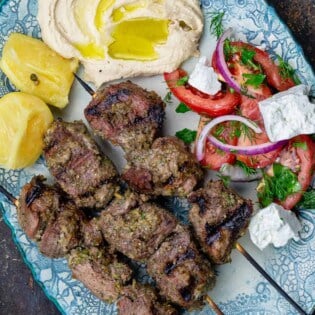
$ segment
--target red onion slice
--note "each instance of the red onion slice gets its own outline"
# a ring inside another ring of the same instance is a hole
[[[221,150],[226,152],[245,155],[251,155],[264,154],[275,150],[281,147],[288,142],[285,140],[273,143],[271,142],[267,142],[262,144],[250,146],[235,146],[223,143],[214,137],[212,136],[208,136],[208,140],[214,145]]]
[[[205,152],[204,151],[205,144],[207,139],[208,138],[212,139],[211,136],[209,138],[208,135],[213,127],[220,123],[227,121],[238,121],[243,123],[254,130],[257,133],[261,133],[262,131],[255,123],[249,120],[244,117],[235,115],[223,115],[225,116],[218,117],[209,122],[203,129],[198,139],[196,146],[196,154],[198,161],[199,161],[203,160]],[[234,146],[233,145],[234,149],[224,150],[225,151],[230,152],[234,150],[235,152],[235,149],[240,147]],[[224,144],[215,138],[219,143],[220,146]]]
[[[232,32],[232,28],[228,28],[219,39],[217,43],[215,51],[216,55],[216,64],[219,71],[226,83],[237,92],[241,94],[242,92],[242,88],[238,82],[234,78],[229,69],[225,60],[224,49],[224,42],[227,38],[231,36]],[[252,95],[249,91],[247,93],[253,96],[255,96],[256,95]]]

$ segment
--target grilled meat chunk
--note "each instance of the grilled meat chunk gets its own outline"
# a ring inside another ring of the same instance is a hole
[[[58,214],[55,220],[50,222],[46,227],[39,243],[39,248],[42,253],[47,256],[53,258],[58,258],[63,257],[72,249],[78,246],[81,242],[80,223],[83,214],[79,211],[77,209],[71,202],[67,202],[62,204]]]
[[[176,315],[180,313],[173,307],[167,303],[161,302],[157,293],[152,286],[146,285],[142,285],[138,283],[134,282],[133,284],[125,287],[122,291],[122,297],[119,299],[117,304],[118,308],[118,315]]]
[[[99,224],[105,239],[115,250],[119,251],[128,257],[136,260],[145,261],[159,246],[163,241],[172,231],[176,225],[176,221],[175,217],[163,209],[152,203],[139,203],[135,201],[133,193],[130,196],[113,201],[111,205],[104,211],[103,211],[99,220]]]
[[[102,233],[100,228],[98,224],[98,219],[96,218],[92,218],[91,220],[83,219],[80,223],[80,229],[82,237],[82,242],[83,246],[87,248],[94,247],[99,247],[104,246],[104,241]]]
[[[119,145],[123,148],[125,152],[142,149],[148,149],[161,129],[165,114],[164,111],[165,105],[161,98],[153,91],[148,91],[135,84],[130,81],[120,83],[106,86],[100,89],[85,110],[85,116],[95,133],[99,135],[103,138],[110,141],[115,145]]]
[[[222,264],[230,261],[230,254],[238,238],[244,234],[249,223],[253,208],[251,202],[242,198],[230,189],[225,187],[222,181],[209,181],[205,187],[194,192],[189,195],[188,200],[192,205],[190,210],[189,217],[194,229],[196,235],[201,245],[203,250],[214,264]]]
[[[95,142],[90,135],[85,125],[81,121],[69,122],[64,122],[57,119],[51,126],[46,133],[44,140],[44,154],[49,170],[63,190],[72,198],[78,207],[93,207],[100,208],[105,207],[112,198],[115,192],[117,185],[117,172],[112,162],[105,156],[101,154],[99,149]]]
[[[119,297],[122,286],[128,282],[131,278],[132,272],[128,265],[120,261],[113,255],[106,253],[104,248],[92,247],[88,249],[84,248],[77,248],[72,250],[68,258],[68,263],[74,277],[81,282],[96,296],[102,300],[111,303]]]
[[[80,225],[83,215],[81,211],[77,210],[74,204],[66,198],[60,190],[55,186],[49,186],[45,184],[45,178],[42,176],[35,176],[32,180],[23,187],[19,199],[19,206],[17,211],[19,222],[26,235],[39,243],[39,248],[42,253],[48,257],[57,258],[65,256],[69,251],[79,245],[81,240]]]
[[[19,199],[19,205],[17,209],[18,220],[21,227],[29,238],[36,241],[40,240],[46,227],[50,222],[55,220],[61,206],[60,191],[54,186],[47,186],[45,183],[45,178],[42,176],[34,176],[30,182],[24,185],[21,191]]]
[[[163,137],[155,140],[150,150],[135,151],[127,155],[127,165],[122,176],[124,180],[128,183],[131,188],[138,192],[153,195],[173,196],[171,195],[187,196],[196,186],[203,176],[203,171],[191,153],[187,149],[183,142],[177,138],[173,137]]]
[[[190,309],[200,307],[203,303],[204,298],[208,290],[214,286],[215,280],[215,276],[209,262],[202,257],[191,237],[189,230],[179,223],[176,228],[161,245],[159,249],[149,258],[147,266],[149,274],[155,279],[161,295],[165,296],[168,300],[182,307]]]

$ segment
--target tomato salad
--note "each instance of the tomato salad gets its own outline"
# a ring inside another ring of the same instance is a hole
[[[213,96],[200,91],[189,84],[188,75],[183,69],[178,69],[170,73],[165,73],[164,77],[172,94],[176,97],[190,109],[201,115],[196,144],[196,155],[201,164],[210,169],[218,171],[227,164],[236,164],[247,172],[255,173],[257,169],[262,169],[262,178],[257,187],[258,197],[263,206],[267,206],[273,202],[279,203],[286,209],[292,209],[301,199],[311,183],[315,162],[315,145],[310,135],[299,135],[291,139],[274,142],[269,140],[265,127],[263,118],[259,108],[259,102],[267,99],[278,92],[285,91],[300,83],[293,69],[279,57],[276,63],[267,52],[251,44],[238,41],[230,41],[232,30],[228,29],[218,40],[211,64],[222,84],[222,88]]]

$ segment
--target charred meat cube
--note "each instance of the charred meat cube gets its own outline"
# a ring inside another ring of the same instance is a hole
[[[84,248],[79,248],[72,250],[68,258],[68,263],[74,277],[81,282],[97,297],[104,301],[111,303],[119,297],[121,289],[131,278],[132,274],[132,271],[127,264],[118,260],[114,255],[106,253],[104,248],[93,247],[88,249]]]
[[[90,208],[94,207],[99,208],[105,207],[112,198],[115,192],[117,185],[117,172],[112,162],[106,156],[102,155],[97,145],[88,132],[87,128],[81,121],[69,122],[64,122],[58,119],[51,126],[46,133],[44,140],[44,154],[49,170],[63,190],[70,196],[78,207],[83,207]]]
[[[157,195],[170,196],[174,195],[181,196],[187,196],[196,186],[203,176],[203,171],[192,154],[186,147],[182,141],[174,137],[163,137],[155,140],[150,150],[135,151],[127,156],[127,165],[123,173],[122,177],[128,184],[131,188],[138,192],[153,195]]]
[[[106,86],[98,91],[84,112],[86,118],[94,132],[103,138],[110,141],[115,145],[120,145],[126,153],[137,149],[148,149],[161,129],[165,114],[164,111],[165,105],[161,98],[153,91],[148,91],[135,84],[130,81],[120,83]]]
[[[42,236],[39,242],[39,248],[42,253],[47,256],[53,258],[58,258],[63,257],[70,252],[70,250],[78,246],[81,242],[80,223],[83,214],[70,202],[62,204],[59,212],[55,220],[50,222],[46,227]]]
[[[176,224],[176,220],[174,216],[163,209],[152,203],[136,203],[133,193],[129,197],[113,201],[106,210],[103,211],[99,220],[99,226],[101,227],[104,238],[114,249],[122,253],[128,257],[135,260],[144,261],[156,250],[163,241],[172,231]]]
[[[31,181],[23,186],[19,198],[19,205],[17,209],[18,220],[21,227],[29,238],[36,241],[40,240],[45,229],[50,221],[54,221],[60,209],[61,198],[58,189],[54,186],[47,186],[45,183],[45,178],[42,176],[34,176]]]
[[[161,301],[156,291],[152,286],[139,284],[140,283],[133,282],[133,284],[128,286],[124,287],[122,291],[122,297],[118,301],[117,305],[118,309],[118,315],[178,315],[179,313],[174,307],[167,303]]]
[[[49,186],[45,184],[45,178],[41,176],[36,176],[22,188],[19,200],[19,206],[17,210],[19,222],[26,235],[39,243],[39,248],[42,253],[49,257],[56,258],[65,256],[69,251],[79,245],[81,240],[80,223],[82,219],[83,213],[77,209],[72,202],[67,200],[63,193],[55,186]]]
[[[162,296],[166,297],[170,301],[182,307],[190,309],[199,307],[203,305],[205,296],[208,290],[214,286],[215,280],[215,276],[210,264],[206,259],[202,257],[193,241],[190,233],[188,229],[179,223],[176,228],[161,245],[159,249],[149,258],[147,266],[149,274],[154,278]]]
[[[195,192],[191,193],[188,199],[192,206],[190,210],[189,217],[197,237],[203,250],[208,256],[211,261],[216,264],[222,264],[230,261],[230,255],[238,238],[244,234],[248,226],[253,209],[250,201],[244,199],[230,189],[225,187],[222,181],[209,181],[205,188],[200,189]]]
[[[80,229],[82,237],[82,242],[83,246],[87,248],[94,247],[99,247],[104,245],[104,239],[100,228],[98,223],[98,219],[96,217],[89,220],[85,219],[81,220],[80,225]]]

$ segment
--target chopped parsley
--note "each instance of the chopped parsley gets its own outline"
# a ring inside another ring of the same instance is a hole
[[[249,139],[252,142],[254,138],[255,140],[256,135],[255,131],[251,128],[245,124],[241,122],[236,121],[232,121],[231,124],[231,133],[230,137],[233,138],[241,138],[241,137]]]
[[[177,107],[175,111],[177,112],[175,113],[185,113],[191,111],[189,107],[185,104],[181,102]]]
[[[258,198],[261,204],[265,207],[272,203],[275,200],[283,201],[288,196],[292,194],[301,190],[301,187],[296,174],[292,172],[289,168],[278,163],[274,163],[272,167],[273,172],[273,176],[268,175],[267,173],[263,173],[263,178],[257,188],[257,192]]]
[[[172,95],[171,91],[168,91],[165,96],[163,100],[165,103],[170,104],[172,103]]]
[[[252,68],[253,70],[261,72],[261,66],[255,63],[253,59],[256,53],[255,51],[249,49],[243,48],[242,47],[241,54],[241,60],[243,64],[248,66]]]
[[[185,129],[178,131],[175,135],[185,143],[188,144],[193,143],[191,142],[195,141],[197,135],[197,131],[192,130],[185,128]]]
[[[308,146],[307,148],[307,143],[305,142],[299,142],[297,141],[292,143],[293,147],[298,148],[300,148],[304,150],[307,150]]]
[[[217,39],[222,35],[224,30],[223,27],[223,19],[225,12],[213,12],[209,13],[209,15],[211,17],[210,28],[210,33],[216,36],[217,38]]]
[[[296,84],[301,84],[301,82],[297,75],[296,76],[296,72],[288,62],[284,61],[284,59],[278,55],[277,56],[277,57],[279,65],[280,74],[284,79],[291,78],[295,83]]]
[[[224,51],[225,59],[228,60],[230,59],[232,55],[240,51],[239,50],[236,46],[231,45],[231,41],[228,39],[227,38],[224,42],[224,46],[223,47]]]
[[[178,80],[177,79],[176,85],[179,86],[184,86],[188,81],[188,76],[185,76],[183,77]]]
[[[300,209],[315,209],[315,190],[313,189],[306,191],[303,195],[303,196],[301,200],[297,205],[296,207]]]
[[[259,73],[257,74],[245,73],[241,75],[246,79],[248,79],[245,81],[245,85],[249,85],[254,87],[255,88],[259,88],[259,87],[264,81],[266,77],[266,75]]]

